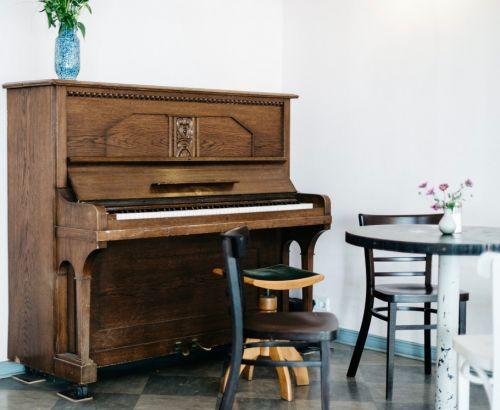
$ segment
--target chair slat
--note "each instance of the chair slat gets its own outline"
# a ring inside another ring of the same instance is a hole
[[[413,257],[375,257],[373,258],[375,262],[404,262],[421,261],[425,261],[427,257],[423,256],[415,256]]]
[[[375,272],[374,275],[376,277],[402,277],[421,276],[425,276],[425,272],[423,271],[418,272],[410,271],[406,272],[405,271],[401,272]]]

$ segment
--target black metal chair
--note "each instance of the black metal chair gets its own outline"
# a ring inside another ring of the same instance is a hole
[[[225,262],[225,274],[230,298],[232,322],[232,341],[231,356],[229,365],[230,369],[225,390],[218,397],[216,408],[224,410],[232,409],[237,388],[241,364],[274,367],[321,367],[321,397],[322,409],[327,410],[329,406],[329,380],[330,342],[335,339],[338,328],[338,320],[333,314],[321,312],[282,312],[245,314],[244,309],[243,274],[240,268],[240,258],[244,256],[248,239],[248,230],[245,226],[223,233],[223,250]],[[267,347],[295,347],[319,344],[321,361],[281,361],[257,359],[253,360],[243,359],[243,352],[245,348]],[[255,343],[243,343],[245,338],[258,339],[262,340]]]
[[[431,314],[436,314],[438,310],[431,308],[431,303],[437,302],[437,287],[431,284],[432,264],[432,255],[381,257],[374,257],[373,249],[365,248],[366,282],[366,295],[364,313],[361,326],[355,347],[347,373],[347,377],[354,377],[357,371],[368,333],[372,317],[388,322],[387,333],[386,387],[386,399],[391,401],[393,390],[395,337],[396,330],[424,330],[424,352],[425,374],[431,374],[431,330],[436,329],[436,325],[431,324]],[[377,215],[359,214],[359,222],[360,226],[371,225],[402,224],[438,224],[443,214],[415,215]],[[425,262],[425,271],[406,271],[392,272],[378,271],[374,268],[376,263],[388,263]],[[396,325],[397,311],[416,311],[424,313],[424,324],[408,325]],[[459,318],[459,333],[464,334],[466,330],[466,304],[469,299],[469,293],[460,291]],[[376,277],[417,277],[424,277],[424,283],[393,283],[375,284]],[[387,303],[387,307],[380,307],[374,308],[374,299],[378,299]],[[411,304],[423,304],[423,306],[399,306],[400,303]],[[387,311],[387,315],[380,313]]]

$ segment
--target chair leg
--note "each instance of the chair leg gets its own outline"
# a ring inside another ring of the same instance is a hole
[[[467,376],[470,371],[469,366],[465,362],[464,356],[459,355],[458,358],[457,380],[458,388],[458,402],[457,404],[458,410],[469,410],[469,405],[470,401],[469,396],[470,383]]]
[[[252,348],[244,349],[242,356],[245,359],[253,360],[257,359],[260,355],[260,347],[255,347],[257,348]],[[245,373],[248,380],[252,380],[253,374],[254,366],[248,365],[241,365],[239,374]],[[225,389],[230,372],[231,367],[229,366],[226,370],[221,382],[220,391],[223,393]],[[259,342],[259,339],[246,339],[245,343]]]
[[[367,295],[365,303],[364,313],[361,326],[353,353],[347,373],[347,377],[355,377],[365,345],[369,330],[372,316],[371,310],[372,310],[374,301],[373,297]]]
[[[293,393],[290,373],[288,367],[276,367],[275,369],[277,373],[279,381],[281,397],[285,400],[289,401],[293,401]],[[278,347],[269,347],[269,355],[271,360],[278,361],[285,361],[285,357],[282,348]]]
[[[424,354],[425,374],[431,374],[432,370],[431,353],[431,329],[424,329]],[[425,311],[424,314],[424,325],[431,325],[431,313],[430,311],[431,307],[431,303],[425,303],[424,306]]]
[[[229,373],[224,391],[218,407],[219,410],[232,410],[234,402],[239,379],[241,362],[243,354],[243,348],[240,339],[240,344],[232,347],[232,353],[230,362]]]
[[[330,343],[327,341],[322,341],[321,345],[321,398],[322,410],[329,410],[330,383],[329,379],[330,367]]]
[[[467,302],[465,301],[460,301],[459,306],[459,329],[458,331],[460,335],[465,334],[466,334],[466,320],[467,306]]]
[[[305,385],[309,385],[309,376],[307,367],[291,367],[292,370],[295,376],[296,384],[299,386]],[[295,347],[290,347],[286,348],[280,348],[283,350],[285,357],[287,361],[303,361],[302,357]]]
[[[396,333],[396,327],[397,303],[389,303],[388,314],[387,339],[387,346],[386,369],[386,400],[392,400],[393,390],[394,362],[395,339]]]

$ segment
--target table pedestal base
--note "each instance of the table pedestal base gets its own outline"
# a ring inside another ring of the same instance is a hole
[[[439,258],[438,297],[437,340],[437,370],[436,409],[440,410],[457,409],[457,355],[452,346],[452,340],[454,336],[458,334],[459,302],[459,261],[456,256],[442,255]]]

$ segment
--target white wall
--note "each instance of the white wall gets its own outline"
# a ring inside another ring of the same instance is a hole
[[[500,118],[496,114],[500,85],[497,77],[500,25],[493,20],[500,14],[495,0],[314,0],[181,0],[136,2],[129,0],[93,1],[94,15],[86,19],[88,35],[82,46],[82,68],[79,79],[87,80],[183,86],[298,92],[302,98],[292,104],[292,172],[297,188],[305,192],[327,193],[333,200],[334,228],[321,238],[317,247],[316,268],[328,277],[317,289],[317,295],[330,296],[333,310],[346,328],[357,329],[361,319],[364,290],[364,270],[361,251],[343,243],[344,229],[356,223],[357,212],[426,212],[428,206],[416,196],[415,185],[423,179],[446,180],[455,183],[467,176],[477,180],[476,197],[465,208],[466,223],[500,225],[500,215],[495,208],[500,199],[496,177],[500,168],[494,155],[499,151]],[[0,82],[54,77],[52,56],[55,31],[47,31],[44,16],[37,13],[39,7],[34,0],[0,0]],[[6,193],[6,128],[5,95],[3,90],[0,94],[0,272],[0,361],[6,358],[7,300]],[[474,259],[464,260],[463,287],[471,291],[469,326],[473,332],[488,331],[490,297],[487,284],[473,273]],[[414,333],[401,333],[398,337],[421,341]],[[371,331],[384,335],[384,327],[379,323]]]
[[[316,270],[326,274],[327,280],[317,287],[317,295],[330,297],[332,309],[340,317],[341,327],[358,330],[361,321],[364,301],[364,266],[362,250],[344,243],[344,230],[356,224],[357,212],[378,213],[429,212],[428,202],[417,196],[416,186],[421,180],[446,181],[456,184],[468,176],[476,181],[475,198],[465,205],[464,216],[466,224],[500,225],[500,213],[489,210],[500,202],[498,153],[500,128],[499,106],[498,41],[500,33],[498,2],[487,0],[315,0],[289,0],[284,3],[284,89],[296,92],[302,96],[292,107],[292,175],[297,187],[302,191],[327,193],[332,199],[334,220],[332,229],[319,240],[316,250]],[[474,333],[487,332],[491,327],[489,283],[475,275],[475,258],[463,258],[462,287],[471,292],[469,330]],[[398,338],[423,342],[422,332],[398,332]],[[371,329],[373,333],[385,336],[385,324],[375,319]]]
[[[277,91],[281,89],[282,67],[282,0],[271,0],[152,0],[140,2],[129,0],[107,0],[103,1],[91,1],[94,13],[90,18],[85,17],[88,37],[82,43],[82,65],[79,79],[83,80],[213,88]],[[47,30],[45,16],[39,13],[40,6],[33,0],[0,0],[0,84],[5,82],[55,77],[53,66],[53,46],[56,30]],[[6,360],[7,332],[7,245],[6,176],[6,106],[5,91],[0,92],[0,266],[0,361]]]

